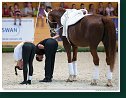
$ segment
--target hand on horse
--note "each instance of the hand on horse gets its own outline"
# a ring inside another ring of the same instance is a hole
[[[38,44],[38,48],[40,49],[44,49],[44,46],[42,44]]]
[[[56,35],[51,38],[56,39],[60,37],[59,35]]]

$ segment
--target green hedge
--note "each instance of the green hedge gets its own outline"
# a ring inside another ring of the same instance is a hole
[[[2,48],[2,53],[7,53],[15,51],[14,50],[14,48]]]
[[[90,52],[90,48],[88,47],[79,47],[78,50],[78,52]],[[103,46],[99,46],[97,49],[98,52],[104,52],[105,50]],[[60,50],[57,52],[65,52],[65,49],[61,47],[57,48]],[[71,49],[71,51],[72,51],[72,50]]]
[[[14,51],[14,48],[12,47],[3,47],[2,49],[2,53],[10,53]],[[78,50],[78,52],[89,52],[90,50],[90,48],[86,47],[87,48],[79,47]],[[100,52],[104,52],[105,51],[103,46],[101,46],[97,48],[97,51]],[[63,47],[59,46],[58,48],[58,52],[65,52],[65,49]]]
[[[10,53],[14,51],[14,48],[12,47],[3,47],[2,49],[2,53]],[[90,52],[90,48],[88,47],[79,47],[78,50],[78,52]],[[105,52],[104,46],[99,46],[97,49],[98,52]],[[65,49],[61,46],[58,47],[58,52],[65,52]],[[117,50],[118,52],[118,47]],[[72,51],[72,50],[71,49],[71,51]]]

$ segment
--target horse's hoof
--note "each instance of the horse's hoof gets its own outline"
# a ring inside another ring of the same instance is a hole
[[[95,86],[98,84],[95,82],[91,82],[91,84],[89,85]]]
[[[69,77],[66,82],[73,82],[73,75],[69,75]]]
[[[78,80],[73,80],[75,82]]]
[[[77,81],[76,75],[73,76],[73,81]]]
[[[73,82],[76,82],[77,80],[78,79],[73,79]]]
[[[73,80],[69,79],[67,79],[66,82],[73,82]]]
[[[106,86],[109,87],[113,87],[112,83],[107,83]]]
[[[90,85],[95,86],[97,85],[97,81],[95,80],[93,80]]]
[[[111,79],[110,81],[109,79],[106,85],[108,87],[113,87]]]

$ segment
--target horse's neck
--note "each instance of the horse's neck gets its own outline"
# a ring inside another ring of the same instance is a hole
[[[64,11],[60,12],[60,13],[57,17],[57,22],[59,26],[63,26],[61,24],[61,18],[65,12],[66,10],[63,12]]]

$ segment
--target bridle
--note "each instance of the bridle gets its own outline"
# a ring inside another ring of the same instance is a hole
[[[47,22],[48,25],[51,32],[55,34],[56,34],[56,32],[62,28],[63,28],[63,25],[57,28],[53,28],[49,26],[51,25],[48,23],[55,24],[59,24],[57,22],[53,22],[47,17],[49,16],[46,16]],[[50,12],[49,10],[48,15]]]

